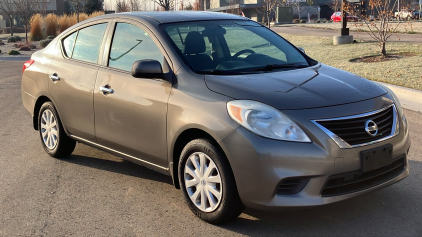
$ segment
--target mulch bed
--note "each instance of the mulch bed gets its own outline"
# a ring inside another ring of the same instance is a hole
[[[378,55],[355,58],[348,61],[358,63],[361,62],[369,63],[378,62],[382,62],[387,61],[400,59],[402,58],[415,56],[418,54],[414,53],[402,53],[398,54],[389,54],[385,57],[381,56],[383,55]]]

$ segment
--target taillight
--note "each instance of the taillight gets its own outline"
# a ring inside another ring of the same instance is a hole
[[[33,60],[29,60],[24,63],[22,73],[24,73],[24,71],[32,65],[35,61]]]

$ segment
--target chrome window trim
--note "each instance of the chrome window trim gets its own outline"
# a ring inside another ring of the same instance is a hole
[[[389,139],[399,134],[399,124],[398,113],[395,104],[392,104],[388,106],[381,109],[361,114],[354,115],[334,118],[327,119],[323,119],[311,120],[315,125],[323,131],[342,149],[347,149],[365,146],[370,145],[384,141]],[[353,145],[349,144],[332,132],[317,122],[323,121],[327,121],[344,120],[364,117],[379,113],[390,108],[393,107],[393,125],[392,130],[390,135],[377,140],[365,143]]]

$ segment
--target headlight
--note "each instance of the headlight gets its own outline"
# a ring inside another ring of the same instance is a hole
[[[298,125],[289,119],[286,115],[275,109],[267,105],[258,102],[246,100],[228,101],[227,106],[228,112],[232,119],[247,129],[261,136],[268,138],[280,140],[302,142],[312,142],[309,138]]]

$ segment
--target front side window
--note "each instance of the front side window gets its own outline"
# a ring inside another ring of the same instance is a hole
[[[80,30],[77,36],[75,45],[73,51],[72,58],[75,59],[84,61],[92,63],[97,63],[100,49],[103,38],[107,26],[107,22],[102,24],[99,24],[87,27]]]
[[[261,25],[251,21],[233,20],[227,20],[225,21],[205,21],[174,23],[162,25],[162,28],[171,40],[175,48],[185,61],[195,72],[203,74],[228,74],[249,73],[267,71],[284,68],[282,69],[305,67],[309,67],[309,61],[302,55],[300,51],[278,35]]]
[[[112,43],[109,57],[108,66],[110,67],[127,71],[131,71],[132,67],[135,62],[139,60],[150,59],[156,60],[163,64],[164,57],[160,50],[147,32],[140,28],[134,25],[127,23],[117,23]]]

